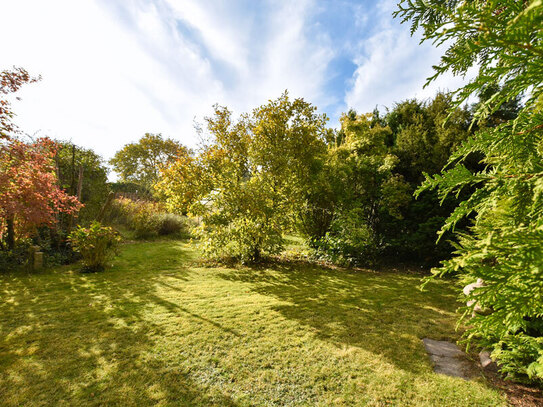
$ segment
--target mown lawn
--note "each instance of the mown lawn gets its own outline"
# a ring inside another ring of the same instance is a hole
[[[117,405],[274,406],[302,405],[315,406],[355,405],[366,406],[484,406],[505,405],[504,398],[481,379],[471,382],[434,374],[419,338],[457,338],[455,331],[456,292],[447,281],[431,283],[425,293],[418,290],[420,275],[334,270],[300,264],[281,264],[258,268],[207,268],[198,266],[196,252],[188,243],[175,241],[126,244],[113,268],[99,274],[81,274],[73,267],[65,267],[36,274],[16,273],[0,276],[0,404],[10,406],[38,405],[49,406]]]

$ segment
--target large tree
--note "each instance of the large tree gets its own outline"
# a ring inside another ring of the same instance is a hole
[[[421,190],[436,189],[443,200],[450,194],[457,195],[470,187],[474,192],[461,202],[447,220],[441,232],[453,230],[459,221],[468,216],[474,216],[474,223],[469,234],[462,234],[454,257],[435,273],[460,272],[466,282],[482,279],[484,285],[470,292],[464,315],[471,315],[475,310],[486,309],[485,313],[477,313],[470,321],[466,336],[491,349],[493,358],[499,362],[502,370],[512,376],[527,378],[543,383],[543,232],[543,104],[543,5],[541,0],[455,0],[444,2],[440,0],[409,0],[400,2],[396,14],[412,24],[412,31],[423,29],[423,39],[448,47],[429,82],[447,71],[462,75],[475,66],[478,74],[456,92],[456,107],[473,95],[487,91],[485,100],[476,107],[475,120],[484,125],[488,124],[487,118],[506,104],[524,95],[525,104],[516,117],[504,117],[479,131],[451,156],[447,169],[438,175],[427,177]],[[480,154],[483,167],[480,171],[470,171],[464,161],[472,154]]]
[[[350,264],[367,264],[373,262],[382,245],[382,237],[379,232],[383,216],[401,217],[401,208],[409,202],[408,185],[401,175],[394,174],[394,169],[398,163],[398,158],[390,153],[387,143],[391,135],[391,128],[381,125],[376,114],[357,114],[353,110],[341,117],[341,129],[336,139],[329,147],[326,162],[324,166],[325,182],[318,183],[319,193],[312,192],[311,198],[318,197],[317,203],[332,216],[327,230],[314,230],[319,233],[310,237],[310,244],[334,261]],[[305,214],[312,219],[322,217],[321,211],[314,210]],[[305,223],[316,223],[306,220]]]
[[[207,119],[207,129],[212,137],[195,158],[182,158],[165,170],[159,188],[166,196],[172,210],[188,211],[202,218],[201,233],[206,254],[217,257],[230,256],[242,261],[258,261],[262,255],[276,253],[282,248],[283,234],[295,227],[299,210],[303,205],[316,158],[326,151],[324,140],[326,117],[316,113],[316,108],[302,99],[290,100],[286,92],[281,97],[262,106],[234,121],[226,108],[216,107],[214,116]]]
[[[152,190],[152,187],[158,180],[161,168],[176,160],[180,156],[184,156],[188,154],[188,150],[180,143],[169,138],[164,139],[161,134],[156,134],[146,133],[139,141],[125,145],[122,149],[117,152],[110,162],[114,170],[119,174],[122,181],[129,182],[133,182],[138,184],[148,191]]]
[[[36,228],[43,225],[54,225],[58,220],[58,214],[62,212],[74,214],[82,207],[76,197],[68,195],[58,184],[56,168],[54,159],[58,145],[45,137],[34,142],[26,143],[16,138],[19,131],[12,121],[15,115],[8,100],[5,95],[16,92],[25,84],[36,82],[41,78],[32,78],[24,68],[14,68],[10,70],[0,72],[0,249],[14,249],[18,237],[19,238],[35,232]]]
[[[451,117],[446,120],[453,101],[449,94],[438,93],[434,98],[426,101],[408,100],[395,104],[384,119],[392,131],[391,152],[398,157],[398,163],[393,172],[401,174],[409,184],[410,191],[414,191],[424,179],[424,173],[433,175],[439,172],[447,162],[448,158],[470,134],[468,129],[471,119],[471,113],[467,107],[455,110]],[[436,265],[438,261],[449,257],[453,247],[449,244],[450,234],[436,245],[436,234],[456,203],[454,197],[449,198],[440,206],[436,191],[427,191],[416,199],[412,198],[402,210],[402,217],[383,216],[379,228],[386,248],[384,253],[393,258],[414,263]]]

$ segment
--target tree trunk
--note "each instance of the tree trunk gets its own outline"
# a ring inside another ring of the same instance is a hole
[[[261,259],[261,252],[259,246],[258,246],[254,248],[252,257],[252,261],[256,263],[258,263]]]
[[[111,191],[110,192],[108,196],[97,217],[96,220],[97,221],[101,223],[105,214],[111,203],[115,198],[115,192]]]
[[[9,215],[7,219],[7,226],[6,241],[8,249],[9,250],[13,250],[15,247],[15,238],[14,219],[14,215]]]
[[[76,195],[79,202],[81,202],[82,189],[83,175],[83,167],[81,164],[79,167],[79,172],[77,188],[77,195]],[[68,234],[72,230],[74,222],[77,218],[77,215],[72,214],[71,216],[70,214],[69,222],[67,230]]]

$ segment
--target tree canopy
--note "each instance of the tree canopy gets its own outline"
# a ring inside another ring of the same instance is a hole
[[[262,106],[234,121],[228,109],[216,106],[214,116],[207,118],[207,128],[212,138],[195,157],[182,157],[165,170],[158,188],[164,194],[171,209],[183,212],[187,211],[202,218],[200,231],[206,253],[212,256],[229,256],[245,261],[256,261],[264,254],[276,254],[282,246],[284,233],[295,228],[299,208],[306,195],[306,191],[317,158],[325,152],[326,148],[324,140],[326,117],[316,113],[316,108],[302,99],[291,100],[285,92],[281,97]]]
[[[117,152],[110,162],[114,170],[119,174],[122,181],[129,182],[134,182],[140,185],[147,190],[151,190],[153,185],[158,181],[160,169],[180,157],[188,154],[188,149],[178,142],[169,138],[164,139],[161,134],[156,134],[146,133],[139,141],[125,145],[122,149]]]
[[[29,73],[24,69],[19,67],[15,67],[11,70],[7,70],[0,72],[0,140],[11,138],[17,131],[17,127],[13,124],[12,120],[15,114],[11,109],[11,105],[4,95],[17,92],[24,84],[36,82],[40,80],[40,77],[31,77]]]

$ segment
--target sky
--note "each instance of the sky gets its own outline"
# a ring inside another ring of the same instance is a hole
[[[419,44],[420,36],[411,37],[407,25],[392,17],[397,1],[296,0],[0,0],[0,70],[18,66],[43,77],[40,82],[25,86],[17,95],[22,100],[14,100],[15,123],[30,136],[47,136],[93,149],[107,160],[124,145],[137,140],[145,133],[160,133],[193,148],[198,140],[194,125],[212,112],[212,106],[217,103],[230,108],[236,115],[249,111],[288,90],[291,97],[301,97],[315,105],[330,118],[330,127],[337,127],[340,114],[352,108],[361,113],[392,106],[396,102],[411,98],[428,99],[439,90],[456,89],[464,80],[446,75],[423,90],[423,85],[443,51],[427,43]]]

